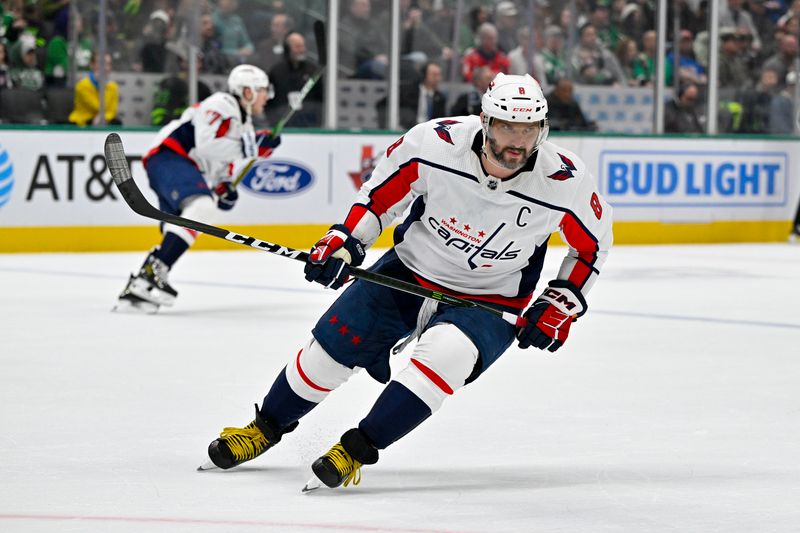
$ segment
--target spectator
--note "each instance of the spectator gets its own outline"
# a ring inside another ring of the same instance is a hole
[[[586,23],[580,29],[580,40],[573,51],[571,59],[572,68],[578,73],[577,82],[593,85],[617,85],[625,82],[624,75],[614,55],[598,40],[595,28],[592,23]]]
[[[615,50],[621,36],[618,28],[611,23],[609,9],[607,5],[601,2],[597,2],[591,10],[590,22],[594,27],[598,38],[605,48],[609,50]]]
[[[519,12],[513,1],[503,0],[496,5],[495,12],[495,22],[498,35],[498,47],[503,53],[508,54],[518,46],[517,38],[517,24]],[[525,70],[522,74],[526,73]]]
[[[8,49],[5,43],[0,39],[0,90],[12,87],[8,61]]]
[[[642,41],[642,51],[638,55],[634,61],[633,68],[633,74],[639,85],[644,86],[652,86],[654,81],[656,46],[656,32],[652,30],[648,30],[643,34]]]
[[[203,59],[203,72],[214,74],[227,74],[230,69],[227,58],[222,51],[222,42],[218,35],[211,14],[203,14],[200,19],[200,38],[201,42],[200,49]]]
[[[274,125],[289,111],[293,99],[299,97],[299,92],[308,80],[316,74],[318,66],[307,58],[305,39],[303,35],[298,32],[289,32],[282,47],[284,58],[269,71],[269,79],[274,89],[274,95],[267,110],[267,116],[270,123]],[[304,99],[301,106],[287,124],[296,127],[320,127],[322,119],[323,82],[320,78]]]
[[[188,69],[188,60],[184,57],[180,57],[179,68],[177,72],[170,76],[163,78],[154,97],[154,105],[151,115],[151,126],[163,126],[172,120],[179,119],[189,104]],[[212,94],[210,88],[198,78],[197,83],[197,100],[202,101]],[[198,71],[202,70],[203,58],[199,57],[197,61]]]
[[[438,89],[442,79],[441,67],[433,62],[427,62],[420,71],[417,80],[403,85],[400,90],[400,114],[399,119],[402,129],[408,129],[419,123],[446,116],[446,96]],[[385,121],[387,100],[383,98],[376,105],[379,118],[382,122],[381,127],[386,127]]]
[[[796,35],[785,34],[780,37],[778,51],[772,56],[766,60],[763,66],[776,71],[780,80],[785,80],[788,73],[793,67],[798,54],[798,41]]]
[[[517,41],[519,45],[509,53],[510,71],[512,74],[521,75],[530,74],[539,82],[543,89],[549,88],[549,84],[546,78],[544,60],[541,54],[533,53],[532,59],[530,56],[532,52],[530,30],[526,25],[517,30]],[[538,50],[542,48],[542,39],[540,31],[535,31],[534,36],[535,41],[534,50]],[[530,69],[528,64],[529,58],[531,61]]]
[[[405,55],[415,52],[419,52],[423,53],[426,60],[446,60],[452,58],[452,50],[442,39],[423,19],[423,11],[418,7],[411,6],[406,11],[406,15],[402,25],[402,37],[401,54]],[[449,21],[451,26],[453,21]]]
[[[651,26],[651,22],[645,17],[641,6],[633,1],[625,5],[621,12],[620,19],[620,25],[626,35],[638,43],[642,40],[644,34]]]
[[[764,68],[761,73],[760,80],[753,89],[746,91],[742,98],[742,120],[738,131],[742,133],[765,134],[787,134],[792,133],[793,104],[791,98],[782,93],[777,70]]]
[[[592,121],[587,120],[578,103],[574,97],[574,90],[572,81],[566,78],[562,78],[556,82],[555,86],[552,92],[546,97],[548,106],[548,119],[551,130],[560,131],[597,131],[597,125]]]
[[[696,107],[699,95],[699,90],[695,83],[689,82],[681,84],[678,90],[678,97],[669,101],[665,106],[664,115],[664,131],[670,133],[703,133],[701,122]]]
[[[401,94],[400,103],[400,121],[403,128],[408,129],[419,123],[433,119],[446,116],[446,97],[439,89],[442,78],[441,66],[433,62],[427,62],[421,70],[421,79],[420,83]]]
[[[67,82],[67,76],[69,69],[68,37],[69,15],[69,9],[63,9],[56,14],[54,22],[54,35],[48,42],[44,69],[45,79],[48,87],[65,87]]]
[[[95,126],[101,123],[99,112],[100,105],[99,94],[99,64],[96,53],[92,53],[91,64],[92,69],[87,77],[79,81],[75,87],[74,108],[69,117],[69,121],[80,126],[85,126],[90,123]],[[107,54],[105,60],[106,82],[104,95],[105,117],[105,122],[109,124],[122,124],[117,117],[119,97],[119,91],[116,82],[109,79],[112,69],[112,62],[110,54]]]
[[[241,17],[237,12],[238,8],[238,0],[218,0],[218,8],[213,14],[213,19],[216,30],[220,37],[222,45],[222,52],[226,55],[229,62],[234,65],[241,64],[254,54],[254,47]]]
[[[541,63],[543,65],[544,79],[539,81],[545,81],[544,85],[552,86],[561,78],[568,77],[569,70],[569,66],[566,60],[563,49],[564,39],[563,31],[559,26],[551,25],[546,28],[544,34],[545,39],[544,46],[541,50],[535,53],[541,59],[535,59],[535,64]]]
[[[705,85],[707,81],[705,69],[695,58],[693,47],[693,34],[688,30],[681,30],[678,49],[679,59],[679,81],[690,81],[700,85]],[[667,55],[665,68],[666,76],[666,84],[672,87],[673,81],[672,82],[674,59],[674,52],[670,51]]]
[[[143,30],[143,43],[140,50],[140,67],[143,72],[150,72],[159,73],[164,72],[167,55],[166,43],[169,40],[171,24],[171,19],[167,12],[159,9],[155,10],[151,13],[148,21]]]
[[[485,23],[479,27],[477,37],[478,45],[464,56],[463,61],[463,76],[466,81],[471,81],[474,69],[480,66],[488,66],[492,72],[496,74],[501,72],[505,74],[509,74],[510,64],[509,59],[503,52],[498,49],[498,32],[494,25],[490,23]]]
[[[372,12],[370,0],[350,0],[349,11],[342,17],[339,38],[340,67],[352,73],[353,77],[364,79],[384,79],[388,62],[388,40],[387,31],[376,23],[371,17]]]
[[[478,33],[479,28],[485,23],[491,22],[491,14],[489,10],[486,6],[478,6],[471,8],[468,14],[468,23],[467,27],[463,28],[460,35],[460,53],[465,53],[475,45],[475,37]]]
[[[494,73],[489,68],[485,67],[477,67],[473,72],[472,88],[458,97],[452,107],[449,114],[453,116],[479,115],[482,110],[481,105],[482,96],[486,91],[490,83],[494,77]]]
[[[639,53],[638,47],[635,41],[627,36],[623,36],[618,43],[616,51],[616,56],[626,80],[626,83],[630,86],[637,86],[642,85],[642,80],[637,78],[634,72],[634,66]]]
[[[727,0],[727,9],[721,9],[718,23],[720,27],[731,27],[735,29],[746,29],[749,34],[753,36],[753,45],[755,50],[761,49],[761,41],[757,29],[749,12],[743,9],[743,0]]]
[[[38,91],[43,90],[45,81],[43,73],[38,67],[35,38],[32,34],[25,33],[20,36],[18,43],[11,49],[16,52],[17,60],[12,63],[12,67],[10,71],[11,83],[15,88],[23,88]]]
[[[747,89],[751,84],[744,58],[736,38],[736,31],[733,27],[720,28],[720,38],[722,42],[720,49],[719,74],[718,80],[720,89],[728,89],[731,94],[741,89]]]
[[[274,66],[283,60],[284,56],[284,40],[290,31],[292,30],[293,22],[288,15],[281,13],[276,13],[272,18],[270,22],[270,31],[267,37],[258,42],[255,55],[253,59],[253,63],[267,72]],[[274,102],[270,102],[270,109],[271,109]]]

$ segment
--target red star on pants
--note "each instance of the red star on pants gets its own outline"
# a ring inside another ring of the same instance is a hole
[[[351,342],[355,345],[357,345],[361,343],[361,339],[360,336],[354,335],[351,340]]]
[[[343,325],[339,328],[338,332],[343,335],[347,334],[349,332],[349,328],[345,325]]]
[[[336,324],[338,321],[338,317],[335,315],[328,320],[328,322],[332,324]]]

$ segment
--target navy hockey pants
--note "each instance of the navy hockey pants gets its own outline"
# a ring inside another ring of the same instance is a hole
[[[355,280],[321,317],[312,331],[313,335],[330,356],[339,363],[350,368],[357,366],[366,369],[371,376],[384,384],[390,380],[389,356],[391,348],[415,328],[417,314],[423,302],[422,298],[362,280]],[[503,319],[480,309],[460,308],[440,303],[435,314],[429,323],[429,327],[437,323],[451,323],[465,333],[479,350],[479,358],[474,369],[467,382],[473,381],[505,352],[515,338],[515,328]],[[417,283],[411,272],[400,260],[392,248],[378,260],[369,270],[413,283]],[[494,306],[505,311],[516,312],[516,309]]]
[[[159,200],[159,209],[171,214],[179,215],[183,202],[188,198],[199,195],[212,195],[203,175],[192,161],[168,149],[163,149],[147,159],[146,170],[151,188],[156,192]]]

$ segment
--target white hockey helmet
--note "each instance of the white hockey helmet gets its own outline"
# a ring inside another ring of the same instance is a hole
[[[528,74],[522,75],[508,75],[499,72],[495,77],[482,97],[481,105],[483,114],[483,120],[484,134],[488,137],[492,119],[498,119],[510,122],[539,123],[540,130],[531,154],[536,151],[541,144],[547,137],[550,128],[547,119],[548,106],[540,85],[535,79]]]
[[[253,100],[255,97],[255,93],[262,88],[269,90],[270,84],[267,74],[261,69],[255,66],[246,64],[236,66],[232,69],[228,77],[228,86],[229,92],[243,99],[244,88],[249,87],[253,93]]]

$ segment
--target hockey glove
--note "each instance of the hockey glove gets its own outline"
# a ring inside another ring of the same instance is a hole
[[[566,342],[571,324],[579,316],[585,313],[587,305],[581,292],[573,283],[563,280],[552,280],[545,291],[524,314],[529,323],[517,333],[520,348],[527,348],[531,346],[544,350],[555,352]]]
[[[319,283],[328,288],[338,289],[346,282],[349,275],[349,266],[358,266],[363,263],[365,256],[364,246],[359,240],[351,236],[350,232],[344,225],[338,224],[331,227],[324,237],[318,241],[311,251],[304,270],[306,280]]]
[[[270,156],[275,148],[277,148],[281,143],[281,139],[280,135],[273,137],[271,132],[273,131],[266,129],[256,131],[256,137],[258,141],[258,157],[262,158],[266,158]]]
[[[238,193],[233,185],[230,181],[221,181],[215,187],[214,191],[217,196],[217,205],[219,209],[228,211],[233,208],[238,198]]]

